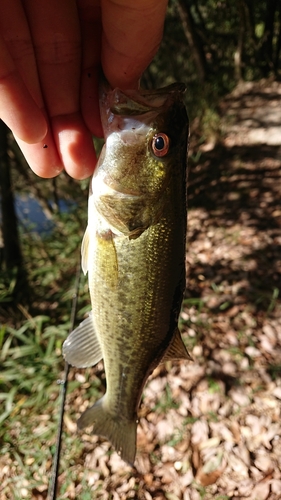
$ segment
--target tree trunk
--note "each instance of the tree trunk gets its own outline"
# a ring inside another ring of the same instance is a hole
[[[274,71],[276,76],[278,76],[279,70],[280,68],[281,70],[280,62],[281,42],[281,0],[279,3],[279,9],[278,13],[279,15],[279,19],[278,28],[279,28],[277,40],[276,45],[275,57],[274,64]]]
[[[14,203],[14,199],[11,182],[10,169],[8,152],[8,142],[7,138],[8,134],[8,128],[0,119],[0,182],[1,202],[2,222],[3,252],[3,260],[7,270],[11,269],[15,267],[19,267],[22,262],[22,258],[20,248],[17,220]]]
[[[245,26],[246,22],[245,17],[245,13],[244,4],[242,0],[239,0],[238,4],[239,12],[239,22],[238,41],[236,50],[234,54],[235,74],[235,78],[237,82],[241,82],[243,80],[242,71],[242,62],[244,42]]]
[[[202,83],[206,80],[207,72],[207,68],[205,54],[200,40],[196,31],[193,19],[191,13],[187,4],[184,0],[178,0],[177,5],[178,11],[182,22],[184,33],[188,42],[194,62],[196,66],[200,82]]]
[[[261,56],[263,60],[263,68],[264,76],[268,76],[268,72],[273,70],[274,68],[273,42],[274,28],[275,14],[280,0],[268,0],[265,21],[265,27],[262,47],[261,48]]]
[[[256,50],[257,41],[255,31],[255,16],[254,12],[255,8],[254,4],[255,0],[244,0],[244,10],[246,21],[247,38],[249,35],[253,45],[253,46]]]

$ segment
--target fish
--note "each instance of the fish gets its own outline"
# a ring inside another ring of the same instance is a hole
[[[186,283],[185,270],[187,215],[187,155],[189,128],[187,114],[183,99],[185,84],[175,83],[163,88],[154,90],[129,90],[111,89],[107,84],[103,84],[100,96],[100,111],[105,140],[96,169],[90,182],[88,209],[88,224],[82,243],[82,269],[88,276],[92,310],[88,317],[70,334],[63,344],[63,355],[68,363],[79,368],[93,366],[103,359],[106,381],[106,391],[103,397],[81,415],[77,423],[79,429],[93,425],[93,433],[108,439],[124,461],[133,466],[135,460],[138,412],[143,389],[148,377],[159,363],[172,359],[191,360],[180,334],[178,321]]]

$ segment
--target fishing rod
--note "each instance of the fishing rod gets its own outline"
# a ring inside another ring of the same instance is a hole
[[[57,496],[57,487],[59,471],[61,450],[62,440],[63,422],[65,407],[65,402],[66,398],[70,365],[65,361],[64,373],[62,379],[57,381],[61,385],[60,396],[60,401],[59,418],[55,450],[48,494],[48,500],[56,500]],[[70,328],[69,333],[71,333],[74,329],[77,307],[79,286],[81,273],[81,264],[79,259],[76,272],[75,290],[73,296],[72,302],[71,313]]]

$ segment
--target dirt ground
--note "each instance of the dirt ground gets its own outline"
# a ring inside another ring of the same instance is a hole
[[[157,368],[146,385],[141,408],[135,469],[126,465],[110,447],[109,442],[83,432],[84,450],[76,466],[81,479],[70,485],[60,499],[88,499],[83,488],[91,491],[91,498],[121,500],[131,499],[152,500],[231,500],[281,500],[281,303],[280,299],[281,279],[281,83],[267,82],[240,85],[221,105],[221,136],[216,145],[192,146],[189,164],[189,210],[187,260],[187,287],[181,319],[181,329],[193,362],[168,363]],[[76,424],[66,414],[66,432],[75,433]],[[64,483],[67,471],[60,474],[59,485]],[[80,397],[78,412],[84,410],[88,402],[81,403]],[[78,404],[69,393],[67,404]],[[34,491],[34,498],[46,498],[38,492]]]
[[[279,292],[281,287],[281,111],[281,84],[274,82],[242,85],[221,104],[223,139],[210,151],[203,151],[197,163],[190,160],[188,245],[187,258],[188,273],[186,298],[182,316],[184,336],[194,359],[194,363],[183,363],[159,369],[151,378],[145,390],[139,428],[136,472],[125,466],[115,454],[105,459],[103,451],[109,447],[106,442],[85,455],[86,465],[94,470],[92,480],[102,488],[103,494],[97,498],[133,498],[183,500],[235,498],[256,500],[281,499],[281,313]],[[101,461],[103,473],[96,473]]]
[[[138,432],[138,448],[135,471],[125,465],[115,452],[108,457],[109,443],[85,434],[84,466],[87,470],[87,483],[92,486],[93,498],[107,499],[186,500],[214,499],[281,500],[281,305],[279,296],[281,264],[281,112],[281,84],[272,81],[241,86],[221,104],[222,138],[215,147],[192,152],[189,180],[189,211],[187,265],[188,272],[186,297],[181,319],[183,334],[194,362],[173,364],[156,369],[145,388]],[[64,498],[79,498],[79,485]],[[200,157],[196,163],[192,158],[195,154]]]

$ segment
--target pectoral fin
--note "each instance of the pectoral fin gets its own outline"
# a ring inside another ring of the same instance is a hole
[[[92,318],[92,314],[90,313],[89,317],[84,320],[76,329],[72,331],[63,344],[63,355],[68,363],[76,367],[81,368],[92,366],[98,363],[103,357],[100,345],[93,326]]]
[[[81,266],[84,273],[85,274],[87,273],[88,269],[88,259],[89,239],[89,226],[87,226],[82,242],[81,251]]]
[[[191,356],[189,354],[184,344],[180,333],[178,328],[176,328],[173,339],[162,359],[161,362],[165,362],[169,360],[180,359],[192,360]]]

